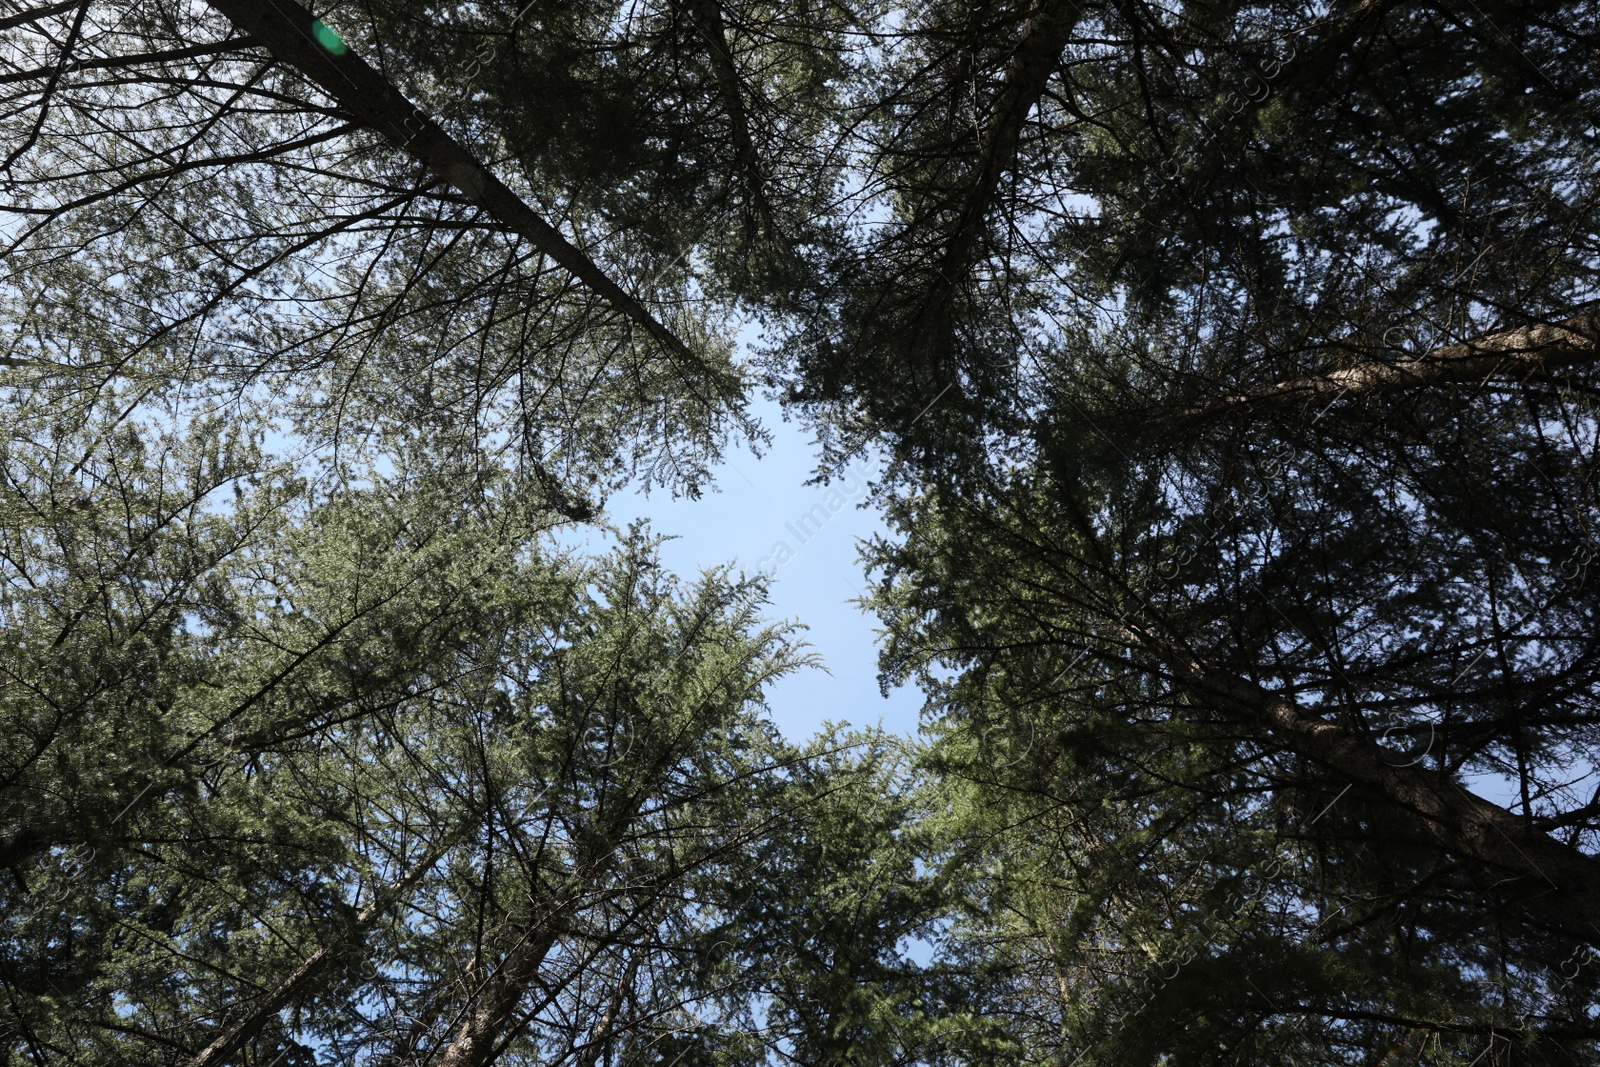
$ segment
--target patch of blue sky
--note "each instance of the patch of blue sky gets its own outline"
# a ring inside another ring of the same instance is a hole
[[[868,591],[857,543],[886,531],[875,510],[864,506],[878,464],[870,459],[858,462],[829,485],[808,485],[816,470],[816,449],[799,425],[784,421],[776,402],[758,401],[751,411],[773,434],[772,442],[759,457],[744,443],[730,449],[713,468],[714,485],[697,500],[629,490],[608,500],[606,522],[620,529],[635,521],[648,521],[653,532],[670,538],[661,548],[663,565],[686,579],[730,562],[749,576],[761,572],[771,575],[769,618],[795,620],[807,627],[804,637],[826,666],[799,671],[774,683],[766,694],[775,723],[785,735],[797,741],[813,734],[826,722],[876,726],[905,736],[916,732],[921,694],[908,686],[881,697],[877,681],[878,628],[875,619],[854,603]],[[615,535],[599,527],[565,528],[560,537],[566,545],[596,554],[615,546]]]

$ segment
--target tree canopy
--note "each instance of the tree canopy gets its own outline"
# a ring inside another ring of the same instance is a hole
[[[9,0],[0,11],[0,726],[0,1027],[8,1060],[34,1064],[951,1064],[1591,1063],[1600,1051],[1600,610],[1595,586],[1600,318],[1600,8],[1550,0],[932,3],[546,0],[506,3]],[[891,532],[864,546],[886,685],[915,681],[927,697],[917,741],[841,729],[784,739],[763,711],[764,688],[811,663],[796,629],[763,618],[767,581],[724,566],[694,578],[665,573],[648,528],[619,529],[609,555],[564,549],[563,531],[607,525],[606,498],[630,485],[698,495],[730,442],[766,439],[749,406],[763,392],[805,423],[823,480],[872,450],[888,461],[872,495]]]

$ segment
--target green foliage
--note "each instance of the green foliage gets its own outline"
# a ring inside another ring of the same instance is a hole
[[[0,16],[0,233],[0,910],[0,1027],[8,1060],[55,1063],[813,1064],[1580,1063],[1595,1058],[1597,857],[1596,418],[1595,5],[1497,0],[1478,6],[1084,3],[584,2],[343,4],[303,15],[319,69],[271,59],[209,6],[154,3],[32,7]],[[925,744],[837,730],[795,745],[763,717],[763,688],[808,663],[792,629],[761,620],[765,585],[720,569],[685,582],[662,572],[643,528],[594,559],[560,549],[560,526],[601,521],[604,497],[629,483],[697,494],[732,435],[763,439],[745,411],[759,383],[809,420],[824,472],[878,443],[891,461],[876,489],[892,533],[870,545],[886,680],[923,687]],[[364,128],[324,75],[363,62],[419,109],[400,129]],[[523,222],[498,217],[415,135],[425,115],[503,184]],[[759,366],[736,361],[730,337],[749,314],[764,325]]]

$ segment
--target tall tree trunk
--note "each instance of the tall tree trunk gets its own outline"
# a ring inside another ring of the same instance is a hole
[[[511,949],[488,979],[480,1001],[470,1013],[438,1062],[438,1067],[487,1067],[493,1060],[507,1025],[519,1015],[517,1009],[556,940],[558,924],[566,909],[558,907],[547,912]]]
[[[770,230],[773,217],[766,190],[766,184],[752,136],[747,109],[744,104],[738,69],[733,62],[721,8],[721,0],[687,0],[687,6],[697,32],[705,41],[719,95],[728,114],[731,134],[735,150],[735,170],[745,185],[753,207],[763,227]]]
[[[472,154],[423,113],[353,51],[339,43],[333,51],[319,42],[314,26],[321,27],[310,11],[293,0],[209,0],[211,6],[264,46],[276,59],[295,69],[326,92],[344,110],[389,139],[436,174],[453,184],[471,201],[555,261],[615,309],[655,339],[689,371],[702,372],[705,364],[691,349],[581,251],[509,189]]]
[[[998,190],[1001,177],[1014,164],[1024,125],[1059,66],[1066,45],[1084,12],[1077,0],[1036,0],[1025,22],[1002,85],[987,113],[981,133],[975,174],[962,199],[957,222],[946,243],[942,274],[950,285],[967,270],[982,222]]]
[[[1198,422],[1241,411],[1255,415],[1325,398],[1328,403],[1345,396],[1361,397],[1454,382],[1472,382],[1494,377],[1525,376],[1594,361],[1600,352],[1600,314],[1588,313],[1554,324],[1541,324],[1490,333],[1467,341],[1440,347],[1411,360],[1393,363],[1367,362],[1342,370],[1285,381],[1184,410],[1171,420],[1174,428],[1191,426]]]
[[[1529,890],[1522,905],[1551,927],[1589,943],[1600,946],[1600,860],[1536,830],[1511,812],[1466,790],[1446,773],[1417,766],[1396,766],[1384,760],[1382,750],[1373,742],[1304,710],[1295,703],[1192,656],[1171,643],[1142,632],[1134,636],[1140,645],[1159,656],[1173,672],[1197,689],[1217,697],[1215,709],[1251,727],[1266,730],[1298,754],[1339,774],[1369,793],[1385,798],[1411,818],[1445,852],[1501,876],[1510,875]]]

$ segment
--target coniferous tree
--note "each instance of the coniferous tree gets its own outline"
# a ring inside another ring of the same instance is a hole
[[[1526,0],[1434,6],[1073,3],[793,4],[268,5],[34,4],[3,13],[4,385],[19,415],[6,438],[8,739],[0,849],[24,903],[6,961],[13,1050],[34,1060],[245,1057],[706,1062],[1582,1062],[1594,1056],[1597,843],[1593,554],[1597,24],[1592,5]],[[758,680],[793,660],[724,576],[677,595],[636,540],[613,563],[584,565],[532,547],[555,521],[584,521],[629,478],[696,491],[756,380],[718,337],[740,307],[769,326],[764,372],[818,432],[825,469],[876,440],[892,458],[879,495],[896,535],[874,546],[889,676],[923,683],[935,742],[916,773],[781,745],[744,712]],[[252,440],[276,418],[300,454],[272,462]],[[939,941],[931,970],[900,958],[905,936]]]
[[[1351,1062],[1511,1055],[1563,1063],[1592,1057],[1595,890],[1592,583],[1594,317],[1593,12],[1583,5],[1509,5],[1463,12],[1366,4],[1333,9],[1037,5],[1020,8],[938,5],[904,19],[895,63],[880,68],[881,135],[867,150],[887,189],[884,222],[858,238],[776,357],[797,353],[795,396],[814,410],[841,454],[882,433],[901,464],[883,495],[898,537],[875,548],[892,678],[922,676],[940,741],[930,769],[967,816],[992,868],[972,882],[972,912],[950,950],[1014,967],[1005,999],[1042,1048],[1105,1062]]]

